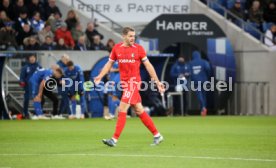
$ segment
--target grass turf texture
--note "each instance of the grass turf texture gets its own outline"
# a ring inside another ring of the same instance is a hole
[[[197,168],[201,167],[208,168],[276,168],[276,117],[208,117],[204,118],[198,117],[180,117],[178,118],[153,118],[158,128],[164,136],[166,140],[160,145],[152,148],[149,144],[152,142],[152,137],[142,124],[138,118],[128,119],[125,129],[120,140],[115,148],[106,147],[102,144],[101,139],[108,138],[112,135],[116,121],[106,121],[102,119],[72,120],[28,121],[0,121],[0,167],[75,167],[116,168]],[[261,159],[259,160],[249,160],[251,159]]]

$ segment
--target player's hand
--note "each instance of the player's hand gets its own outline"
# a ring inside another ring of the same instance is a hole
[[[163,83],[159,82],[155,83],[157,84],[157,87],[161,95],[162,94],[165,92],[165,87]]]
[[[41,96],[37,95],[34,99],[35,102],[41,102]]]
[[[102,78],[99,76],[98,76],[94,78],[94,82],[96,85],[100,84]]]
[[[19,83],[20,87],[24,88],[26,85],[26,83],[25,82],[21,82]]]
[[[60,83],[61,85],[65,86],[66,83],[65,80],[61,80]]]

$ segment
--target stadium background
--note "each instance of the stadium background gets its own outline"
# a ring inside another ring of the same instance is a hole
[[[25,64],[27,56],[34,53],[42,67],[49,68],[57,62],[65,53],[85,71],[85,81],[92,80],[107,60],[110,51],[104,46],[110,38],[117,43],[121,41],[120,31],[125,25],[134,27],[138,36],[137,42],[145,47],[149,58],[156,70],[160,79],[172,82],[170,75],[170,69],[177,59],[179,55],[183,55],[187,62],[191,60],[192,51],[198,50],[202,52],[203,58],[209,61],[212,66],[212,71],[216,81],[228,81],[228,76],[233,78],[234,85],[232,92],[211,92],[207,94],[208,108],[208,115],[227,115],[221,118],[211,117],[203,121],[199,118],[191,118],[187,116],[200,114],[199,104],[194,92],[184,93],[186,100],[178,103],[180,99],[176,96],[173,97],[173,105],[169,101],[167,94],[175,92],[173,84],[165,95],[167,109],[158,109],[162,104],[162,98],[157,94],[150,93],[143,95],[144,103],[152,110],[152,115],[161,116],[181,115],[181,104],[183,104],[184,114],[188,117],[180,118],[156,118],[157,122],[168,136],[168,142],[176,152],[171,151],[165,147],[149,152],[148,157],[156,157],[162,164],[162,158],[159,154],[166,154],[164,158],[172,157],[177,161],[166,162],[167,166],[175,167],[179,164],[186,165],[177,159],[188,157],[186,159],[188,167],[200,167],[206,165],[213,167],[232,167],[228,165],[233,163],[237,167],[275,167],[275,120],[276,108],[275,99],[276,81],[274,76],[276,59],[275,46],[265,45],[266,33],[275,22],[263,17],[261,24],[253,22],[248,18],[239,18],[230,11],[236,0],[211,0],[201,1],[197,0],[167,1],[145,1],[125,0],[121,1],[79,0],[48,0],[57,5],[62,16],[62,22],[66,20],[68,11],[73,10],[78,17],[78,22],[84,35],[88,24],[92,22],[99,33],[104,36],[101,40],[102,46],[93,46],[92,41],[86,40],[87,51],[81,51],[71,46],[65,50],[45,49],[42,42],[38,39],[35,45],[27,44],[28,38],[24,41],[18,42],[18,30],[14,27],[14,36],[17,42],[14,48],[1,39],[0,65],[1,79],[1,96],[0,100],[1,112],[1,119],[22,119],[23,101],[24,90],[18,85],[18,77],[22,68]],[[99,119],[91,120],[94,128],[89,127],[90,120],[83,121],[57,122],[46,121],[41,124],[34,123],[42,132],[37,134],[25,134],[25,131],[36,132],[35,128],[26,122],[18,123],[9,123],[1,120],[1,155],[0,166],[21,167],[14,162],[10,162],[11,157],[19,157],[19,163],[23,163],[26,158],[26,163],[43,167],[53,167],[51,153],[60,154],[71,157],[81,157],[87,146],[77,146],[72,150],[76,152],[70,156],[70,151],[66,145],[54,150],[55,138],[61,135],[67,135],[56,142],[63,143],[66,137],[70,139],[63,124],[78,132],[86,128],[92,129],[81,133],[73,133],[77,138],[73,140],[84,144],[91,143],[83,139],[93,139],[91,144],[97,144],[101,133],[106,136],[111,133],[106,130],[98,132],[102,127],[112,130],[110,124],[104,123]],[[143,149],[136,155],[131,151],[123,152],[132,145],[132,141],[126,141],[142,134],[138,132],[124,137],[127,145],[119,149],[119,153],[106,151],[98,151],[100,145],[94,145],[94,154],[85,153],[86,157],[99,157],[102,153],[106,153],[105,157],[120,158],[120,154],[125,157],[145,157],[143,161],[148,161],[146,154],[149,149]],[[102,118],[107,110],[107,99],[103,93],[87,92],[87,117],[97,117]],[[31,22],[32,16],[31,1],[11,0],[10,4],[11,20],[1,19],[2,28],[11,23],[15,25],[21,10],[26,10]],[[14,139],[35,138],[39,137],[38,142],[43,143],[43,131],[50,135],[47,144],[52,144],[51,148],[42,147],[35,143],[31,143],[40,150],[26,150],[30,146],[17,143]],[[165,24],[170,22],[173,26],[177,22],[191,24],[195,22],[207,22],[207,30],[189,29],[180,31]],[[47,17],[48,1],[40,0],[40,5],[44,14],[40,16],[45,24],[49,24]],[[241,0],[244,15],[248,15],[252,1]],[[89,158],[79,158],[84,160],[80,165],[68,162],[71,166],[80,167],[89,166]],[[45,113],[51,115],[52,104],[47,98],[44,107]],[[31,161],[32,157],[38,155],[46,160],[45,165]],[[214,156],[214,158],[203,160],[201,165],[196,161],[198,156]],[[103,162],[102,158],[94,162],[95,166],[113,167]],[[216,143],[225,142],[220,144],[223,152],[212,150],[215,146],[212,142]],[[268,1],[261,1],[261,6],[265,16],[267,9]],[[148,75],[142,66],[142,79],[148,80]],[[256,117],[233,118],[228,115],[243,116],[258,116]],[[137,126],[136,120],[130,120],[130,125]],[[194,148],[183,147],[187,143],[191,143]],[[222,156],[223,163],[218,163],[218,155]],[[9,149],[8,142],[14,143],[14,148]],[[57,167],[64,166],[54,158]],[[128,166],[129,162],[123,166],[123,160],[119,160],[121,167]],[[181,150],[187,150],[187,155],[183,156]],[[32,102],[29,107],[31,114],[33,111]],[[186,127],[183,131],[175,131],[182,127]],[[156,98],[155,102],[148,103],[152,98]],[[141,138],[137,138],[139,143],[145,141]],[[51,134],[51,131],[56,131],[61,134]],[[35,30],[31,36],[37,38]],[[28,154],[24,159],[20,154]],[[201,139],[205,140],[205,144],[198,141]],[[52,41],[59,42],[54,36]],[[156,26],[162,22],[165,26]],[[131,133],[134,128],[125,131]],[[158,167],[154,161],[152,167]],[[253,162],[254,158],[262,161]],[[195,136],[190,139],[186,135]],[[232,162],[241,158],[240,162]],[[74,39],[76,45],[79,39]],[[140,143],[136,148],[142,148]],[[172,141],[180,137],[181,140]],[[60,13],[53,9],[55,14]],[[214,135],[216,139],[209,138]],[[140,163],[135,164],[146,167]],[[189,31],[195,33],[189,35]],[[22,125],[27,129],[21,129]]]
[[[62,20],[78,28],[79,22],[81,31],[85,32],[86,38],[87,51],[79,52],[72,48],[65,51],[57,51],[57,49],[43,49],[43,43],[39,38],[37,43],[33,46],[26,44],[27,37],[23,43],[17,40],[21,33],[16,30],[16,51],[3,51],[9,47],[3,41],[2,48],[2,91],[4,91],[2,95],[2,119],[8,111],[8,106],[16,107],[15,111],[19,112],[22,105],[22,91],[16,84],[16,74],[18,76],[28,53],[36,53],[39,62],[43,67],[48,68],[61,58],[62,54],[67,53],[76,64],[80,65],[85,72],[87,81],[92,79],[98,69],[93,68],[100,59],[109,55],[107,48],[93,48],[93,42],[86,32],[88,23],[94,22],[96,30],[104,37],[100,43],[104,44],[110,39],[120,43],[120,31],[122,27],[128,25],[135,28],[139,37],[137,41],[145,47],[151,60],[156,68],[159,77],[163,80],[170,82],[170,92],[174,92],[174,86],[169,72],[172,65],[179,55],[183,55],[188,63],[191,59],[191,55],[194,50],[202,51],[203,57],[211,63],[216,82],[222,80],[227,80],[232,76],[234,84],[233,91],[229,92],[208,92],[208,108],[211,114],[236,114],[273,115],[275,107],[274,100],[274,78],[270,75],[274,70],[272,65],[274,57],[273,47],[270,48],[264,44],[265,33],[274,22],[263,20],[261,29],[248,19],[232,19],[236,16],[229,11],[234,5],[236,1],[208,1],[207,6],[200,2],[185,1],[179,6],[176,1],[172,1],[168,4],[161,2],[157,4],[132,1],[119,2],[115,1],[111,3],[104,1],[92,3],[87,1],[53,1],[58,8],[58,12],[53,7],[52,12],[61,13],[62,17],[53,27],[57,29]],[[19,11],[9,17],[14,19],[8,22],[3,19],[2,23],[11,22],[15,28],[17,21],[15,14],[19,15],[22,10],[27,12],[29,20],[33,22],[32,13],[29,8],[34,8],[31,2],[11,1],[10,6]],[[184,30],[171,29],[167,30],[168,23],[176,24],[183,22],[191,25],[195,22],[207,22],[207,30],[194,29],[202,34],[189,35],[189,31],[195,32],[192,28]],[[184,104],[185,114],[198,114],[199,106],[193,93],[189,92],[186,96],[188,100]],[[48,2],[41,1],[37,7],[40,11],[42,25],[51,23],[50,19],[45,19],[49,13],[43,7],[48,7]],[[70,9],[75,10],[77,16],[76,23],[69,23],[67,16]],[[249,1],[239,1],[243,9],[249,11]],[[142,75],[144,80],[149,79],[142,67]],[[33,28],[32,37],[36,37],[36,27],[32,24]],[[265,12],[267,3],[262,2],[261,6]],[[74,34],[76,28],[68,28]],[[77,46],[79,34],[74,40]],[[53,42],[57,42],[57,37],[53,37]],[[173,102],[179,101],[176,95]],[[86,111],[92,114],[92,108]],[[175,108],[176,113],[182,110]],[[222,52],[217,48],[222,47]]]

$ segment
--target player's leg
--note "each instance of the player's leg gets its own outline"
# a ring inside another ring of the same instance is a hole
[[[154,136],[154,140],[153,144],[156,145],[157,145],[163,141],[163,137],[162,136],[157,129],[153,121],[149,115],[145,112],[143,107],[141,103],[138,103],[134,105],[133,106],[136,113],[139,117],[140,119],[143,123],[148,129],[152,134]]]
[[[53,108],[52,115],[57,116],[55,115],[59,115],[58,112],[58,108],[59,100],[55,94],[51,91],[49,91],[45,89],[43,92],[43,96],[44,95],[51,100],[53,104]]]
[[[41,103],[42,102],[33,100],[33,105],[36,116],[38,116],[38,117],[43,115],[41,104]],[[39,87],[35,82],[30,82],[30,87],[29,87],[31,94],[32,99],[33,99],[37,96]],[[35,117],[34,119],[36,119]]]
[[[86,103],[85,94],[82,95],[80,95],[80,99],[81,109],[81,117],[79,118],[83,119],[86,117],[84,115],[87,110]]]
[[[204,89],[200,92],[202,92],[203,106],[203,110],[202,108],[201,114],[202,116],[206,116],[207,114],[207,101],[206,96],[206,92]]]
[[[71,108],[70,112],[69,119],[75,119],[76,117],[76,108],[77,104],[76,97],[75,85],[74,84],[68,88],[68,95],[70,98],[70,104]]]
[[[203,116],[207,115],[205,113],[206,109],[204,101],[203,91],[198,91],[197,89],[196,94],[196,95],[199,101],[200,105],[201,115]]]
[[[69,117],[69,119],[75,119],[76,117],[76,108],[77,104],[76,97],[75,95],[72,95],[70,99],[71,99],[71,113]]]
[[[58,93],[61,97],[59,108],[59,114],[62,114],[67,111],[68,113],[70,109],[69,106],[69,101],[68,97],[67,92],[66,90],[62,91],[62,87],[58,87]]]
[[[116,145],[116,144],[125,126],[126,122],[127,110],[129,109],[130,105],[126,103],[121,101],[119,107],[119,111],[116,125],[115,132],[113,135],[114,136],[110,139],[103,139],[103,143],[111,147],[117,146]]]

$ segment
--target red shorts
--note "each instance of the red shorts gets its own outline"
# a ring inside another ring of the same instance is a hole
[[[136,83],[138,84],[128,85],[128,86],[123,88],[123,92],[122,96],[121,101],[128,104],[134,105],[138,103],[141,103],[141,97],[139,92],[140,86],[140,84]]]

